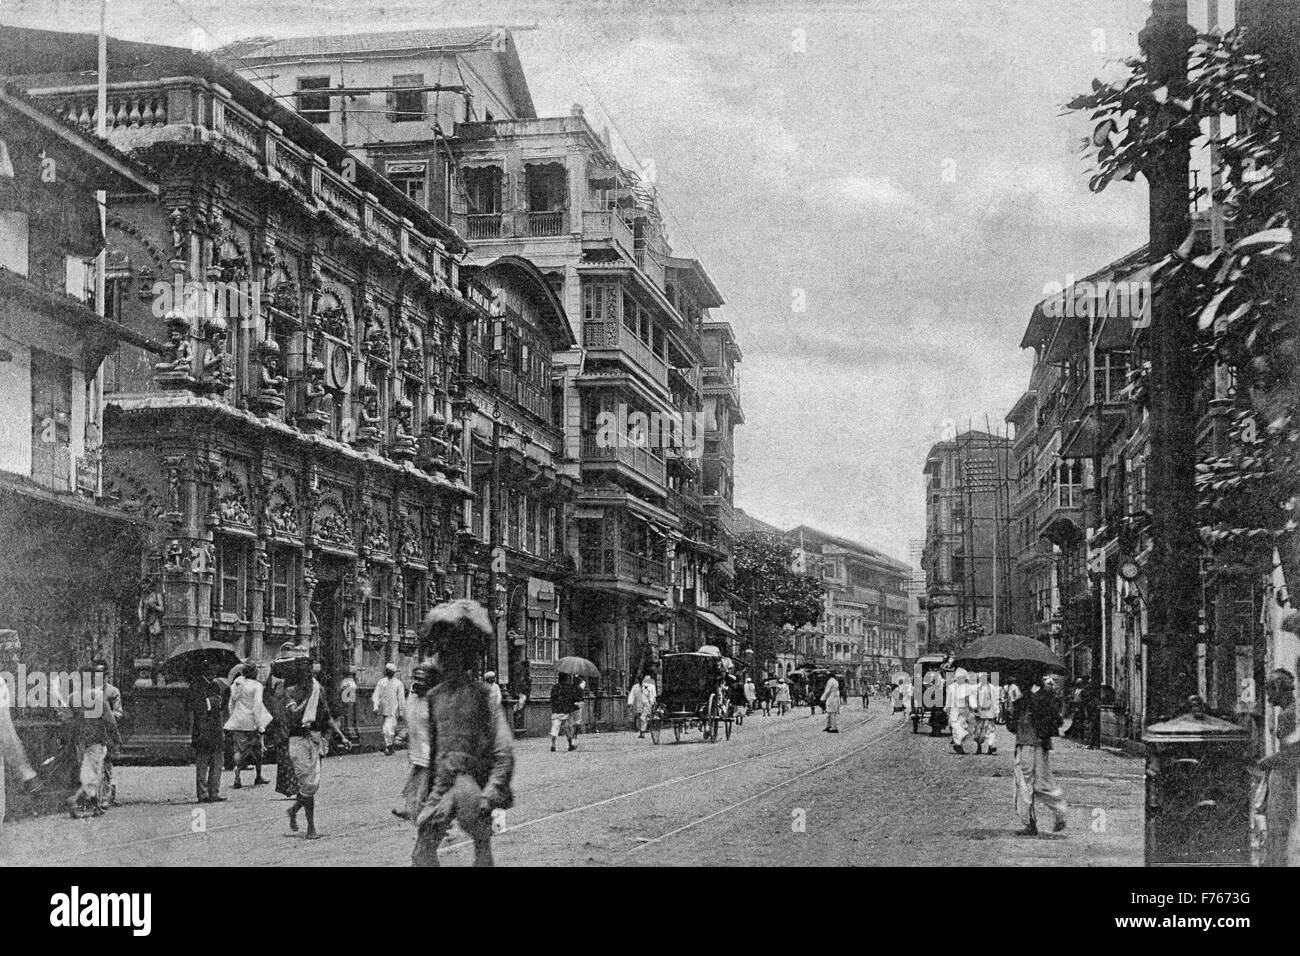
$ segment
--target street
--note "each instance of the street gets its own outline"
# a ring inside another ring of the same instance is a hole
[[[1142,861],[1142,763],[1111,750],[1091,751],[1062,740],[1054,754],[1056,773],[1070,803],[1069,828],[1060,836],[1018,837],[1011,796],[1012,749],[1004,728],[998,754],[956,756],[945,738],[913,735],[910,722],[877,704],[864,713],[856,702],[841,715],[841,734],[823,734],[824,719],[801,708],[784,717],[753,715],[726,740],[708,744],[693,730],[676,745],[668,732],[659,747],[629,731],[582,736],[578,751],[550,753],[546,738],[516,740],[515,804],[494,841],[496,863],[503,866],[610,865],[1140,865]],[[193,805],[193,770],[186,767],[127,767],[116,770],[120,805],[99,818],[76,821],[54,816],[11,822],[0,837],[0,863],[21,865],[140,866],[407,865],[413,841],[413,828],[392,817],[407,768],[405,754],[327,757],[318,804],[319,842],[289,833],[284,813],[289,804],[269,786],[232,791],[225,773],[222,805]],[[455,828],[439,852],[445,865],[468,865],[473,857],[466,839]]]

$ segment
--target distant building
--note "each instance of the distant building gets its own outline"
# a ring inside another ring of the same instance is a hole
[[[987,634],[1011,629],[1010,575],[1007,526],[1009,522],[1008,479],[1010,464],[1010,439],[983,431],[970,430],[935,444],[928,453],[924,470],[926,481],[926,536],[922,562],[926,576],[927,636],[931,651],[954,648],[963,641],[963,629],[979,624]]]
[[[906,588],[911,569],[906,564],[858,542],[801,525],[786,532],[786,541],[793,546],[797,566],[805,567],[809,573],[819,576],[826,588],[825,611],[819,626],[822,639],[821,652],[807,662],[832,666],[844,674],[850,694],[859,693],[863,684],[887,681],[889,674],[903,668],[909,643],[909,599]]]

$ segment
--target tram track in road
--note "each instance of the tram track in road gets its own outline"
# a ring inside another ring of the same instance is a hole
[[[247,807],[253,813],[222,822],[208,820],[197,834],[190,826],[195,805],[187,803],[176,803],[179,828],[170,832],[154,832],[131,839],[100,843],[93,842],[105,831],[86,832],[87,844],[75,849],[43,857],[40,862],[47,865],[71,862],[89,856],[100,856],[113,851],[130,851],[180,840],[201,840],[222,832],[246,830],[272,825],[284,818],[287,802],[276,801],[276,810],[271,813]],[[738,759],[583,803],[577,806],[545,813],[505,827],[496,834],[503,837],[552,822],[703,779],[725,771],[807,747],[808,739],[800,734],[794,740],[766,750],[747,753]],[[373,806],[376,802],[373,796],[327,803],[326,807],[339,810]],[[876,722],[877,714],[870,714],[860,720],[843,720],[845,734],[851,734]],[[439,848],[440,857],[473,844],[468,838],[462,837]],[[638,764],[654,759],[663,759],[673,752],[669,749],[646,748]],[[362,825],[363,829],[381,831],[392,826],[387,817]],[[388,805],[382,804],[376,811],[387,815]],[[237,808],[228,803],[217,813]]]
[[[771,750],[748,754],[740,759],[692,773],[675,777],[577,806],[544,814],[504,827],[494,835],[499,838],[540,825],[673,787],[806,746],[808,741],[801,738]],[[899,729],[899,725],[827,763],[795,775],[756,796],[761,796],[812,772],[834,764],[862,750]],[[701,819],[623,853],[620,857],[692,827],[750,801],[746,799]],[[440,857],[473,844],[467,837],[439,847],[438,853]],[[876,715],[872,714],[852,723],[844,729],[850,733],[873,723]]]
[[[648,848],[659,844],[746,805],[753,803],[803,778],[824,770],[864,751],[873,745],[902,729],[902,725],[896,725],[832,759],[795,774],[759,792],[669,831],[655,838],[647,839],[618,855],[615,859],[623,859]],[[870,717],[857,726],[862,726],[870,721]]]

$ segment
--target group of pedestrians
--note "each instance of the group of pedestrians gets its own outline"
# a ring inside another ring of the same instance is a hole
[[[976,683],[972,684],[966,669],[958,668],[947,686],[945,696],[945,708],[948,718],[952,748],[958,755],[966,755],[964,745],[968,737],[976,742],[976,755],[986,749],[989,755],[996,754],[996,724],[1002,710],[1002,691],[989,682],[989,674],[982,672],[977,675]]]
[[[321,668],[304,649],[290,643],[283,644],[272,672],[270,694],[259,677],[259,665],[249,661],[238,665],[222,678],[220,665],[211,660],[200,661],[189,674],[186,702],[191,724],[191,747],[194,755],[196,800],[200,803],[226,802],[220,790],[228,739],[233,756],[233,790],[243,789],[243,771],[253,769],[253,787],[269,784],[263,772],[269,747],[275,754],[277,792],[294,801],[287,811],[290,831],[299,831],[298,814],[305,816],[307,839],[316,839],[315,800],[320,784],[320,760],[328,752],[332,740],[345,751],[353,744],[331,710],[321,679]]]

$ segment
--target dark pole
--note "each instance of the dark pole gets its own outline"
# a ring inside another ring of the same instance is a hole
[[[504,515],[501,491],[500,452],[501,435],[500,431],[501,421],[499,409],[493,408],[491,475],[491,512],[489,526],[489,577],[488,586],[493,613],[494,637],[492,654],[494,669],[502,676],[502,627],[509,608],[503,613],[498,589],[497,554],[502,542],[500,523]]]
[[[1169,287],[1154,298],[1150,335],[1152,368],[1149,380],[1151,431],[1151,524],[1153,544],[1150,567],[1150,610],[1147,724],[1179,713],[1196,690],[1195,654],[1199,543],[1194,486],[1195,447],[1194,374],[1194,317],[1187,315],[1182,290]],[[1188,140],[1177,139],[1159,153],[1146,173],[1149,184],[1149,247],[1154,262],[1177,249],[1191,232]],[[1172,101],[1185,95],[1189,48],[1194,32],[1187,22],[1187,0],[1153,0],[1151,15],[1138,40],[1148,59],[1152,78],[1168,87],[1169,95],[1164,106],[1151,105],[1159,125],[1166,127],[1174,123]]]

